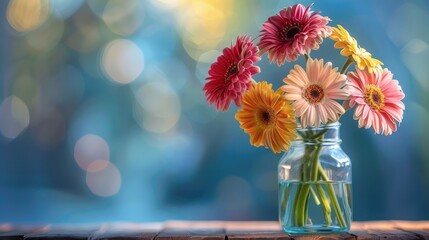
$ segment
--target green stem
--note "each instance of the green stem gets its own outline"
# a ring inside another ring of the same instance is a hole
[[[316,188],[321,200],[323,208],[324,208],[324,214],[326,222],[328,226],[332,224],[331,211],[330,203],[328,199],[322,186],[323,185],[317,184],[316,183]]]
[[[310,57],[310,55],[308,54],[304,54],[304,55],[306,62],[307,62]]]
[[[304,225],[306,221],[305,210],[305,205],[307,202],[307,197],[309,193],[308,185],[302,183],[308,182],[309,177],[307,173],[307,166],[310,160],[310,156],[312,151],[310,147],[311,146],[306,146],[305,149],[304,157],[301,166],[300,179],[300,183],[297,190],[295,200],[294,198],[293,213],[294,213],[293,220],[297,226],[302,226]]]
[[[292,208],[292,220],[294,225],[298,225],[298,204],[299,196],[301,195],[302,187],[303,187],[302,184],[299,184],[296,191],[294,200]]]
[[[309,192],[310,183],[305,183],[302,188],[300,193],[298,197],[298,207],[297,211],[298,215],[297,216],[297,220],[298,226],[304,226],[306,221],[305,216],[306,216],[305,213],[306,206],[308,202],[306,200],[308,196]]]
[[[300,167],[300,183],[297,188],[294,199],[292,209],[292,220],[294,225],[298,225],[298,218],[299,212],[298,214],[299,206],[298,208],[299,198],[300,194],[301,196],[302,187],[303,187],[301,183],[305,181],[305,159],[304,157],[303,162]],[[305,151],[307,152],[307,148]],[[306,152],[305,155],[303,156],[306,156]]]
[[[312,140],[317,141],[318,139],[319,138],[323,136],[328,130],[329,129],[324,129],[322,130],[311,137]]]
[[[318,198],[316,193],[313,187],[314,186],[310,186],[310,191],[313,197],[316,204],[316,205],[320,205],[320,201],[319,198]]]
[[[339,205],[338,200],[336,196],[335,191],[332,185],[333,184],[327,184],[327,188],[328,194],[331,200],[334,207],[334,210],[337,216],[339,223],[342,228],[346,227],[346,223],[342,212]],[[324,181],[329,181],[329,180],[326,174],[320,164],[318,164],[319,173]]]
[[[308,204],[309,195],[311,187],[311,184],[315,183],[317,180],[318,174],[318,169],[317,169],[319,158],[321,151],[322,147],[323,146],[319,145],[317,145],[312,159],[308,159],[310,162],[310,174],[309,178],[306,179],[310,180],[303,186],[299,195],[298,196],[298,210],[297,208],[298,216],[298,226],[304,226],[307,220]],[[310,154],[306,155],[309,157]]]
[[[350,57],[349,57],[343,66],[340,72],[342,74],[344,74],[349,66],[351,66],[349,65],[355,61]]]
[[[316,182],[318,177],[318,168],[317,168],[319,164],[319,158],[322,148],[322,147],[320,144],[318,147],[317,145],[316,152],[315,151],[314,156],[313,161],[311,167],[311,182]]]
[[[280,189],[281,198],[280,198],[282,202],[281,207],[281,217],[285,213],[287,205],[289,198],[290,193],[292,189],[292,185],[290,184],[285,185],[281,185],[281,191]]]

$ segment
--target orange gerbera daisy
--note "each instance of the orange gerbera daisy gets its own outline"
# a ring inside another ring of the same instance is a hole
[[[290,102],[283,99],[283,92],[279,89],[276,93],[272,89],[272,85],[264,81],[252,85],[251,89],[244,94],[242,98],[242,103],[243,109],[239,110],[235,116],[236,119],[240,122],[240,126],[244,131],[250,135],[250,144],[257,147],[262,146],[269,148],[275,153],[287,150],[290,146],[290,142],[296,138],[296,132],[295,132],[297,125],[295,121],[295,115]]]

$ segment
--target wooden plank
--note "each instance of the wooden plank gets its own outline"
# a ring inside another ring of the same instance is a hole
[[[310,239],[356,239],[353,235],[347,233],[331,234],[316,235],[312,234],[298,235],[291,235],[284,232],[278,222],[273,221],[271,222],[231,222],[226,224],[226,231],[228,239],[240,240],[249,239],[276,239],[280,240],[295,239],[305,240]]]
[[[314,235],[289,235],[283,232],[278,222],[273,221],[269,222],[265,221],[259,222],[222,222],[218,221],[206,222],[169,221],[164,223],[147,223],[143,224],[123,223],[118,223],[101,225],[63,225],[31,226],[17,226],[10,224],[0,224],[0,239],[4,240],[27,239],[91,239],[95,240],[104,239],[163,240],[248,240],[252,239],[259,240],[279,240],[298,239],[302,240],[311,239],[424,239],[429,239],[429,221],[385,221],[363,222],[353,222],[350,233]]]
[[[429,239],[429,221],[393,221],[394,226],[398,229],[404,231],[416,234],[418,236],[422,239]]]
[[[312,234],[306,235],[291,235],[292,239],[299,240],[344,240],[354,240],[357,238],[353,235],[348,233],[336,233],[334,234],[324,234],[316,235]]]
[[[228,240],[250,240],[248,239],[257,240],[267,240],[271,239],[280,240],[286,240],[293,239],[289,235],[283,232],[278,222],[270,221],[253,221],[249,222],[225,222],[226,235]]]
[[[392,221],[373,221],[369,222],[364,222],[360,223],[360,231],[351,231],[351,234],[355,235],[359,239],[419,239],[417,234],[397,229]]]
[[[156,235],[162,230],[163,224],[159,223],[145,223],[141,224],[129,223],[117,223],[113,224],[109,224],[103,226],[89,238],[92,240],[108,240],[106,239],[115,240],[123,239],[134,240],[151,240],[155,239]]]
[[[361,222],[353,222],[350,229],[349,233],[355,236],[356,239],[362,240],[379,239],[375,235],[368,233],[367,229],[366,231],[365,223]]]
[[[13,240],[24,239],[24,236],[28,234],[39,233],[48,232],[51,227],[50,225],[42,226],[29,226],[31,225],[25,226],[18,226],[10,224],[0,224],[0,238],[6,240]]]
[[[206,240],[225,240],[225,231],[223,222],[216,221],[210,222],[211,221],[201,222],[179,221],[170,221],[165,223],[164,228],[155,238],[157,240],[190,240],[188,239],[197,240],[203,239]]]
[[[32,233],[24,235],[24,239],[28,240],[45,239],[52,239],[75,240],[86,240],[90,238],[96,231],[100,229],[100,225],[57,225],[55,226],[51,226],[42,232]]]

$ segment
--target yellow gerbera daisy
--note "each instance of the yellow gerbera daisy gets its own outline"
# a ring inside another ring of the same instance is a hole
[[[290,146],[290,142],[296,138],[296,132],[295,132],[297,125],[295,121],[295,115],[290,102],[283,99],[283,93],[280,89],[275,92],[272,89],[272,85],[264,81],[254,84],[242,97],[242,106],[243,108],[236,113],[235,117],[239,122],[242,129],[250,135],[250,144],[257,147],[262,146],[269,148],[275,153],[287,150]]]
[[[359,46],[356,39],[350,36],[347,30],[340,25],[338,25],[338,28],[333,27],[333,32],[330,37],[330,38],[336,42],[334,45],[335,48],[342,49],[340,53],[344,56],[349,57],[350,60],[356,62],[357,66],[361,71],[367,68],[370,73],[377,71],[381,71],[381,66],[383,63],[377,59],[373,58],[372,55],[363,48]]]

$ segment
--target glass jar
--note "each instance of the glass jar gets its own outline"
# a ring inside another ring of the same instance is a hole
[[[349,231],[352,219],[352,196],[351,185],[352,181],[351,162],[349,158],[340,146],[341,142],[339,135],[340,123],[336,122],[314,128],[297,128],[297,138],[292,144],[290,148],[282,157],[278,165],[279,197],[279,219],[284,231],[290,233],[314,233],[345,232]]]

